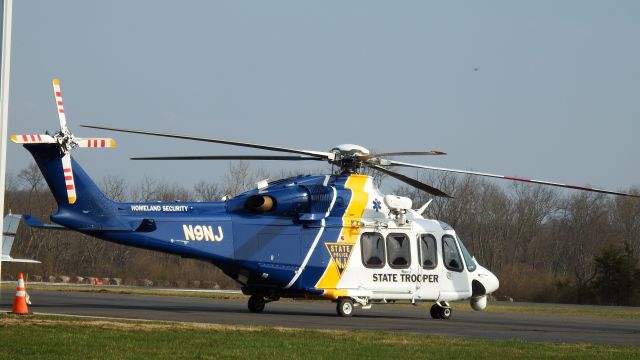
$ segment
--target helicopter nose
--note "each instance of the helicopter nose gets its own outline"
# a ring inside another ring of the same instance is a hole
[[[484,287],[487,295],[488,294],[495,292],[499,287],[499,280],[494,274],[489,271],[485,269],[483,269],[483,270],[479,275],[479,279]]]

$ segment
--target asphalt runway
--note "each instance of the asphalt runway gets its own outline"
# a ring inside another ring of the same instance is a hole
[[[359,310],[350,318],[342,318],[336,315],[335,304],[328,302],[283,301],[268,303],[263,314],[249,313],[245,300],[234,300],[165,296],[51,291],[30,291],[32,305],[30,310],[37,313],[45,313],[188,322],[276,326],[300,328],[374,330],[468,337],[486,339],[517,339],[536,342],[620,344],[640,346],[640,321],[608,318],[564,315],[548,315],[500,312],[454,311],[451,320],[434,320],[428,315],[429,307],[425,305],[416,307],[409,305],[373,305],[371,310]],[[0,309],[7,312],[11,307],[15,292],[4,290],[2,294]]]

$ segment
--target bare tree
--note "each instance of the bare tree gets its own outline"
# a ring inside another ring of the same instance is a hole
[[[592,255],[607,242],[611,232],[606,214],[607,198],[601,194],[597,194],[585,192],[572,193],[560,206],[564,214],[560,222],[556,251],[549,254],[554,259],[553,274],[566,276],[572,274],[578,277],[586,278],[591,271],[591,262],[586,263],[586,258],[582,254]]]
[[[197,200],[202,201],[219,201],[222,196],[222,192],[218,183],[214,182],[198,181],[193,187],[194,192]]]
[[[544,223],[553,216],[559,206],[557,192],[550,188],[538,185],[519,183],[512,184],[512,221],[514,241],[510,241],[510,253],[513,260],[522,263],[529,263],[535,267],[541,242],[541,235]]]
[[[106,196],[113,200],[118,202],[122,202],[126,200],[127,189],[127,185],[125,180],[120,176],[112,175],[108,175],[103,177],[100,183],[100,187],[101,187]]]
[[[23,169],[18,173],[18,177],[21,181],[24,187],[28,192],[29,195],[28,200],[30,204],[33,198],[36,194],[41,192],[45,181],[38,167],[35,163],[31,163],[27,167]]]
[[[145,175],[140,183],[132,188],[132,197],[134,201],[142,202],[146,202],[153,201],[157,199],[157,195],[156,191],[157,189],[158,181],[149,177]]]
[[[254,187],[257,181],[269,178],[269,172],[264,169],[251,170],[249,161],[238,161],[230,163],[229,168],[229,172],[225,174],[223,182],[224,192],[226,195],[235,196]]]
[[[13,193],[17,191],[20,187],[20,181],[18,177],[12,173],[8,172],[6,173],[5,182],[5,191],[9,193]]]
[[[609,211],[610,221],[617,239],[627,245],[631,251],[632,256],[640,257],[640,200],[627,197],[616,197],[611,203]],[[630,189],[629,193],[640,194],[640,189]]]
[[[177,201],[189,201],[192,197],[189,190],[178,184],[171,184],[164,182],[159,182],[156,187],[155,191],[156,197],[154,200],[166,202]]]
[[[8,205],[15,202],[13,198],[17,193],[20,186],[20,181],[16,176],[11,173],[7,172],[5,180],[5,209],[1,209],[7,213],[6,209],[7,210],[12,210]]]
[[[39,167],[34,163],[30,163],[27,167],[23,169],[18,173],[18,177],[22,182],[28,191],[33,192],[38,192],[42,190],[45,181],[40,171]]]

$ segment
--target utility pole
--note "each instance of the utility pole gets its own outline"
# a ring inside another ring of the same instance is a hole
[[[4,207],[5,187],[6,165],[7,128],[8,124],[9,89],[10,67],[11,38],[12,18],[12,0],[0,0],[2,3],[2,32],[1,36],[2,46],[0,76],[0,229],[4,229]],[[0,261],[0,284],[2,277],[2,261]],[[2,249],[3,234],[0,238],[0,249]],[[0,297],[1,295],[1,285],[0,287]]]

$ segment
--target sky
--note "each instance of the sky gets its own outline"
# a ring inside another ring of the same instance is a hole
[[[377,151],[442,150],[449,154],[443,157],[405,157],[402,161],[622,190],[640,184],[640,99],[640,1],[320,1],[54,1],[14,1],[13,36],[9,122],[9,134],[57,131],[58,123],[50,80],[60,78],[68,123],[75,136],[110,136],[118,140],[117,150],[78,149],[72,154],[97,181],[105,175],[118,175],[135,184],[145,175],[187,185],[203,180],[220,180],[229,168],[228,162],[139,162],[128,160],[133,156],[188,155],[271,154],[255,150],[79,128],[83,124],[143,129],[325,151],[340,143],[355,143]],[[20,146],[8,144],[8,172],[14,174],[34,160]],[[300,168],[300,163],[269,162],[252,166],[274,170]]]

